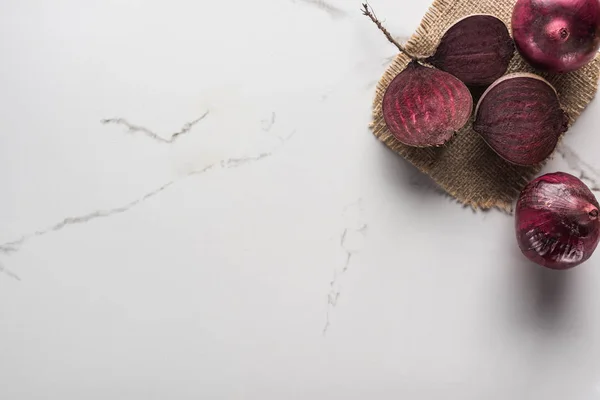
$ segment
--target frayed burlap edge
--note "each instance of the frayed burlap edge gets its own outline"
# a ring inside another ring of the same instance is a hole
[[[437,148],[415,148],[404,145],[396,140],[388,129],[383,118],[381,105],[384,93],[392,79],[404,69],[410,59],[404,55],[399,54],[385,72],[377,86],[373,109],[373,120],[370,126],[375,136],[393,151],[399,154],[421,171],[431,177],[443,190],[460,203],[476,210],[495,208],[510,212],[514,201],[522,189],[541,169],[542,165],[531,167],[523,167],[512,165],[496,155],[472,129],[472,121],[456,134],[452,140],[444,146]],[[491,14],[501,19],[510,27],[510,18],[515,0],[434,0],[416,32],[406,44],[407,52],[421,56],[432,55],[446,29],[459,19],[471,14]],[[534,70],[516,53],[507,72],[532,72],[541,75],[556,87],[561,104],[570,117],[572,125],[595,95],[600,74],[600,57],[596,57],[591,63],[578,71],[561,75],[544,74]]]

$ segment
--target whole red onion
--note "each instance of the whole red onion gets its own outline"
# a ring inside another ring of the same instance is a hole
[[[517,203],[516,216],[516,232],[518,244],[524,255],[532,261],[538,264],[549,268],[562,270],[572,268],[584,262],[590,258],[599,243],[600,235],[599,203],[587,186],[579,179],[567,173],[557,172],[542,176],[529,183],[523,190]]]
[[[512,29],[516,47],[525,60],[535,67],[550,72],[560,73],[572,71],[580,68],[592,60],[600,47],[600,0],[518,0],[514,8],[512,16]]]

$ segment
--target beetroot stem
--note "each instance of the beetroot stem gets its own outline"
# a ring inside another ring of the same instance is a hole
[[[361,11],[366,16],[370,18],[372,22],[376,24],[376,25],[384,34],[390,43],[394,44],[398,48],[400,52],[404,54],[410,58],[414,61],[420,61],[417,57],[411,54],[396,40],[393,37],[390,33],[382,24],[377,18],[374,13],[373,9],[367,3],[363,3]]]

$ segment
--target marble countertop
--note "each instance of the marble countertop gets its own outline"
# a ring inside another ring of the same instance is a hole
[[[360,13],[360,3],[347,0],[153,1],[8,0],[0,4],[0,222],[0,398],[8,400],[53,399],[459,399],[463,400],[600,399],[600,253],[578,269],[559,274],[530,265],[516,247],[512,218],[500,212],[474,213],[440,194],[431,182],[374,138],[368,128],[375,85],[396,51]],[[594,101],[569,133],[562,151],[545,169],[584,172],[590,184],[599,180],[600,102]],[[371,3],[393,34],[406,38],[415,30],[429,2],[378,0]]]

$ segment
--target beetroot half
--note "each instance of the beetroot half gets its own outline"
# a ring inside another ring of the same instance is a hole
[[[540,265],[554,269],[568,269],[576,266],[589,259],[597,247],[600,240],[600,227],[599,204],[592,192],[581,180],[567,173],[558,172],[542,176],[529,183],[523,190],[518,200],[515,217],[516,233],[518,244],[524,255],[532,261]]]
[[[561,108],[557,94],[552,85],[536,74],[516,73],[504,76],[491,85],[482,96],[476,108],[473,128],[487,143],[496,153],[511,163],[526,166],[538,164],[548,157],[554,150],[561,135],[567,130],[569,119],[565,111]]]
[[[434,55],[424,61],[455,76],[470,86],[485,86],[489,85],[502,76],[507,70],[509,63],[513,56],[515,48],[514,43],[505,24],[499,19],[490,15],[472,15],[458,21],[445,32],[438,46]]]
[[[393,79],[385,92],[382,105],[384,118],[387,126],[396,139],[409,146],[420,147],[440,146],[449,140],[455,132],[464,126],[469,119],[473,108],[473,102],[471,94],[463,82],[448,73],[421,65],[416,61],[412,61],[402,72]]]

